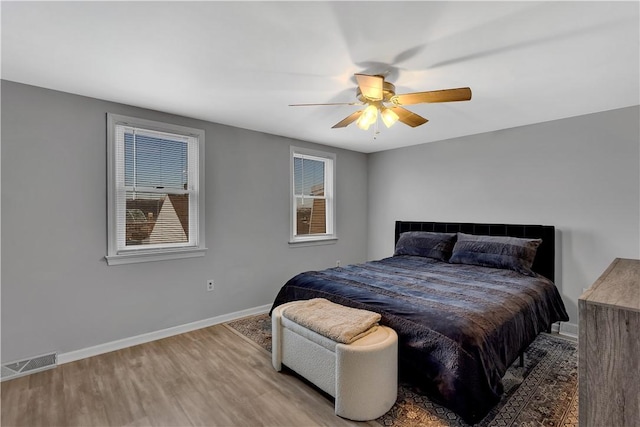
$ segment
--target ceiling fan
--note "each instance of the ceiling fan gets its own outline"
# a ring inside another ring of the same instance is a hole
[[[390,127],[398,121],[412,127],[417,127],[427,122],[428,120],[402,107],[404,106],[425,103],[438,103],[443,102],[466,101],[471,99],[471,89],[467,87],[432,91],[401,94],[396,95],[394,85],[384,80],[384,76],[378,75],[354,74],[358,85],[356,96],[360,102],[346,103],[312,104],[289,104],[293,106],[359,105],[367,107],[351,114],[336,124],[331,128],[344,128],[355,121],[359,128],[367,130],[373,123],[377,123],[378,114],[386,126]]]

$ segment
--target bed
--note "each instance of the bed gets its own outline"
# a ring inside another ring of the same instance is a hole
[[[554,282],[555,228],[551,226],[397,221],[395,228],[395,256],[361,264],[302,273],[289,280],[280,290],[274,301],[272,309],[286,302],[320,297],[344,305],[379,312],[382,316],[381,324],[391,327],[399,334],[399,372],[431,398],[456,412],[469,424],[481,420],[499,400],[503,390],[501,379],[507,369],[524,351],[540,332],[548,331],[554,322],[570,320]],[[496,245],[494,241],[529,245],[535,247],[527,269],[520,271],[493,254],[480,262],[463,249],[478,248],[491,252]],[[448,242],[445,246],[438,239]]]

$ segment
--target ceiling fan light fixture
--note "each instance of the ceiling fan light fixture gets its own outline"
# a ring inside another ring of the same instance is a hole
[[[399,116],[392,110],[388,108],[383,108],[381,111],[381,116],[382,120],[386,126],[388,128],[389,128],[393,125],[399,120]]]
[[[359,118],[356,123],[359,128],[363,130],[368,130],[371,124],[375,123],[377,119],[378,112],[378,108],[374,105],[368,105],[365,109]]]

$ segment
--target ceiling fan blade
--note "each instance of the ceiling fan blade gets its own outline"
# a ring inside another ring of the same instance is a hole
[[[334,128],[342,128],[347,126],[358,119],[362,114],[364,110],[360,110],[353,113],[344,119],[333,126],[331,127]]]
[[[355,74],[356,79],[361,92],[363,96],[371,100],[375,101],[379,101],[383,99],[383,84],[384,78],[381,76],[376,76],[361,74]]]
[[[328,106],[347,105],[351,105],[349,106],[356,105],[365,105],[361,103],[351,102],[353,103],[329,103],[309,104],[289,104],[289,106]]]
[[[419,126],[428,122],[428,120],[419,115],[416,114],[408,110],[401,107],[394,107],[389,109],[397,114],[399,118],[398,120],[407,125],[413,127]]]
[[[466,101],[471,99],[472,94],[470,88],[466,87],[464,88],[460,88],[432,91],[403,94],[394,96],[390,101],[397,105],[410,105],[422,103],[436,103],[443,102]]]

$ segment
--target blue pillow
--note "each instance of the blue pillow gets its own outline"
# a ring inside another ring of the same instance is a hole
[[[449,263],[477,265],[503,269],[509,269],[530,276],[536,276],[531,269],[538,247],[542,241],[541,239],[531,239],[501,236],[494,236],[472,235],[457,232],[457,239]]]
[[[456,236],[456,233],[445,233],[414,231],[401,233],[396,245],[394,255],[409,255],[425,257],[437,259],[443,261],[447,261],[451,255]]]

